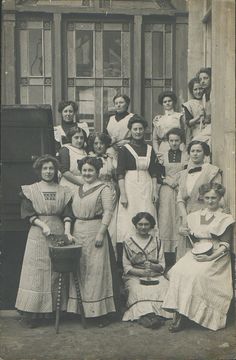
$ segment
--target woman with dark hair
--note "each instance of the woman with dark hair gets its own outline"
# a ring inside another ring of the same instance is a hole
[[[80,259],[78,272],[85,316],[89,318],[99,317],[99,325],[104,326],[108,324],[109,319],[106,315],[116,311],[116,292],[115,287],[118,283],[113,279],[115,262],[114,252],[111,243],[107,230],[112,217],[113,207],[113,196],[110,188],[99,180],[99,172],[104,164],[100,158],[92,157],[86,157],[78,161],[78,167],[81,173],[84,184],[79,187],[77,191],[73,193],[72,200],[72,209],[75,220],[73,231],[73,237],[76,243],[82,245],[82,254]],[[71,276],[69,300],[68,303],[68,312],[78,313],[79,311],[77,304],[76,292],[74,282]],[[66,227],[65,231],[69,238],[72,239],[70,223],[66,223]]]
[[[117,161],[109,150],[111,144],[111,140],[110,136],[104,133],[95,132],[89,136],[88,141],[89,152],[89,156],[94,156],[101,159],[103,163],[103,165],[99,173],[99,178],[101,181],[109,186],[112,192],[113,196],[113,215],[110,223],[108,228],[109,234],[111,238],[114,249],[116,249],[117,229],[116,230],[117,224],[116,225],[117,217],[117,205],[116,207],[117,202],[118,192],[116,181],[116,175]]]
[[[163,305],[164,309],[175,313],[174,320],[169,329],[172,332],[180,331],[184,326],[184,317],[189,319],[204,327],[213,330],[217,330],[225,327],[226,323],[227,314],[233,294],[230,254],[230,245],[232,238],[232,226],[234,222],[232,215],[224,213],[220,207],[220,201],[224,195],[225,189],[221,184],[215,183],[208,183],[200,185],[199,192],[199,196],[203,198],[204,206],[199,210],[191,213],[187,216],[188,228],[183,230],[183,235],[188,236],[192,239],[193,245],[193,249],[180,259],[168,274],[170,282],[168,290]]]
[[[61,115],[61,124],[57,126],[54,127],[54,137],[56,142],[56,146],[57,150],[64,144],[68,143],[67,134],[71,127],[77,126],[76,125],[77,121],[76,120],[76,114],[78,110],[78,106],[75,102],[70,100],[66,101],[62,100],[59,104],[58,107],[58,111]],[[87,123],[83,122],[84,123],[79,123],[80,127],[84,129],[86,133],[89,131]]]
[[[60,149],[58,153],[58,157],[60,164],[60,171],[62,175],[60,181],[60,185],[67,186],[73,190],[83,183],[80,172],[78,170],[77,161],[87,156],[86,147],[88,140],[88,136],[89,132],[86,133],[85,129],[80,128],[80,124],[77,124],[77,126],[71,127],[67,134],[67,138],[70,144],[64,144]]]
[[[129,233],[132,227],[132,217],[139,211],[148,211],[156,220],[156,209],[155,207],[157,199],[157,171],[155,154],[151,146],[145,143],[144,137],[145,131],[148,125],[146,121],[140,116],[135,114],[130,119],[128,125],[131,137],[130,144],[127,144],[120,148],[118,155],[118,165],[117,170],[120,193],[120,197],[118,210],[117,231],[117,242],[122,243]]]
[[[38,326],[41,319],[50,315],[56,308],[56,303],[58,280],[58,274],[53,272],[52,273],[48,247],[49,243],[47,236],[51,234],[62,235],[64,232],[63,217],[65,222],[71,220],[66,215],[65,209],[71,198],[69,190],[57,184],[55,180],[59,166],[58,161],[50,155],[43,155],[36,160],[33,167],[39,177],[40,181],[30,185],[26,185],[22,186],[22,194],[21,217],[29,219],[31,226],[28,235],[22,268],[20,282],[15,307],[23,313],[23,322],[30,327],[34,327]],[[63,293],[62,310],[66,310],[67,300],[65,290]]]
[[[130,99],[127,95],[117,94],[118,95],[114,96],[113,101],[115,109],[115,115],[111,116],[108,122],[107,127],[106,129],[108,133],[112,140],[112,145],[116,151],[117,151],[119,147],[129,142],[128,138],[129,136],[129,131],[127,127],[129,120],[133,115],[133,114],[128,112],[128,108],[130,103]]]
[[[173,128],[166,133],[166,137],[170,147],[168,151],[164,153],[162,158],[160,161],[164,168],[164,175],[162,178],[159,194],[158,220],[160,239],[163,245],[167,266],[173,265],[175,262],[175,255],[179,237],[179,213],[176,201],[177,196],[179,172],[183,170],[188,161],[187,153],[180,150],[180,146],[183,141],[183,133],[181,129],[177,128]]]
[[[190,131],[189,140],[195,140],[204,141],[210,145],[211,135],[211,124],[208,122],[202,100],[204,90],[201,85],[199,78],[192,78],[189,83],[189,91],[192,97],[193,98],[183,104],[182,104],[185,116],[185,121],[187,126]]]
[[[172,316],[166,312],[161,308],[168,286],[168,281],[162,276],[165,269],[165,260],[162,245],[156,233],[152,233],[156,222],[152,215],[146,212],[139,212],[132,219],[135,230],[132,235],[126,238],[124,242],[123,262],[125,287],[128,294],[127,309],[122,320],[125,321],[131,320],[132,321],[137,320],[140,325],[151,328],[158,328],[165,323],[163,317],[171,318]],[[139,280],[148,276],[151,279],[157,279],[156,284],[143,285]]]
[[[205,68],[201,68],[197,74],[200,84],[204,91],[202,99],[203,106],[205,113],[205,120],[206,124],[211,124],[211,103],[210,99],[211,89],[211,68],[209,67]]]
[[[208,163],[204,163],[204,157],[210,155],[210,149],[208,145],[204,142],[193,140],[188,146],[187,151],[190,157],[190,159],[187,168],[179,173],[179,189],[177,197],[181,220],[182,227],[187,228],[187,214],[198,210],[202,207],[202,203],[198,190],[202,184],[214,181],[220,183],[222,182],[221,174],[221,170],[216,166]],[[186,251],[186,241],[182,240],[178,246],[178,251],[177,253],[178,257],[182,256]]]
[[[169,150],[169,145],[167,140],[166,135],[169,130],[173,128],[180,128],[184,131],[185,125],[184,127],[183,117],[181,113],[175,112],[174,108],[177,102],[177,98],[174,92],[170,91],[164,91],[159,95],[158,100],[159,104],[162,105],[165,113],[164,115],[157,115],[153,120],[153,148],[155,152],[158,157],[162,155],[165,152]],[[183,151],[184,146],[182,143],[181,148]]]

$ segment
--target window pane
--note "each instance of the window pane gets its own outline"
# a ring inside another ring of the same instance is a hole
[[[28,89],[29,104],[42,104],[44,103],[43,94],[43,86],[29,86]]]
[[[83,122],[87,122],[90,129],[94,129],[94,115],[95,111],[94,104],[94,88],[92,87],[76,87],[76,102],[78,103],[79,111],[79,120]]]
[[[93,76],[93,33],[92,31],[82,30],[77,30],[76,33],[76,76],[84,76],[89,77]],[[73,54],[70,55],[73,56]]]
[[[104,31],[103,36],[103,72],[105,77],[120,77],[121,75],[121,32],[119,31]]]
[[[43,67],[42,46],[42,30],[39,29],[29,30],[29,59],[30,75],[33,76],[42,76],[43,74]]]
[[[153,78],[158,77],[162,77],[163,75],[163,33],[161,32],[153,32],[152,39],[152,70]]]

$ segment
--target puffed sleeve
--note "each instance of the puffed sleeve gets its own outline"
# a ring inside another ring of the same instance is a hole
[[[23,193],[24,192],[20,192],[19,195],[21,199],[21,218],[24,219],[29,218],[29,220],[32,224],[37,217],[37,214],[34,208],[33,207],[32,201],[26,197]]]
[[[108,186],[107,186],[103,188],[101,192],[101,198],[103,210],[102,224],[109,226],[113,213],[113,197],[112,192]]]
[[[75,218],[75,217],[72,210],[72,199],[70,199],[68,203],[66,205],[62,213],[62,218],[64,221],[65,222],[71,222],[76,219]]]
[[[224,233],[220,236],[220,241],[219,245],[221,246],[224,245],[228,251],[230,249],[233,236],[232,237],[233,233],[233,226],[231,225],[229,225],[226,229]]]
[[[129,271],[133,269],[133,267],[130,260],[128,256],[128,251],[129,253],[127,245],[124,241],[123,243],[123,258],[122,258],[124,274],[127,275]]]
[[[126,154],[125,147],[122,147],[118,149],[118,156],[117,171],[118,179],[122,179],[126,176],[125,175],[127,169],[126,158]]]
[[[185,122],[188,127],[192,127],[191,126],[189,123],[190,121],[193,117],[191,113],[189,111],[185,105],[182,105],[184,113],[185,121]]]
[[[60,163],[60,170],[62,174],[65,172],[70,170],[70,159],[69,152],[68,148],[64,147],[63,147],[59,150],[58,155],[58,159]]]
[[[151,153],[151,157],[149,166],[148,170],[150,174],[150,175],[152,178],[157,177],[157,170],[158,168],[156,162],[156,158],[154,150],[152,149]]]

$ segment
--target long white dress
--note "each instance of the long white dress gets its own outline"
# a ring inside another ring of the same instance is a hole
[[[58,281],[59,274],[52,271],[51,267],[51,263],[49,255],[49,241],[42,232],[41,228],[35,225],[31,225],[28,235],[22,268],[19,287],[16,302],[16,308],[24,312],[37,313],[49,313],[56,309],[56,304]],[[35,212],[35,216],[46,223],[49,227],[52,234],[60,235],[64,233],[64,226],[61,217],[66,206],[71,198],[70,190],[57,184],[52,190],[52,192],[44,192],[40,187],[39,183],[33,183],[35,184],[22,186],[22,191],[26,199],[30,201]],[[63,292],[61,308],[64,310],[66,309],[66,294]],[[28,206],[25,211],[27,217]]]
[[[163,304],[163,308],[168,311],[175,311],[187,317],[191,320],[211,330],[217,330],[225,327],[227,314],[231,300],[233,296],[232,279],[230,253],[226,249],[226,253],[222,258],[217,258],[211,261],[200,262],[195,260],[191,250],[187,253],[172,267],[168,274],[170,279],[169,287]],[[225,241],[225,234],[228,227],[235,222],[231,215],[223,213],[221,210],[211,213],[206,209],[202,209],[188,215],[188,224],[191,231],[199,241],[209,241],[213,242],[214,250],[219,248],[222,244],[229,250],[229,243]]]

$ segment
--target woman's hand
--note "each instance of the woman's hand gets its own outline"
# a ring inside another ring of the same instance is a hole
[[[190,230],[187,225],[183,225],[179,227],[179,234],[183,236],[188,236],[190,234]]]
[[[119,141],[115,144],[119,147],[120,147],[124,145],[129,143],[130,141],[128,139],[124,139]]]
[[[120,199],[121,205],[125,208],[129,207],[128,206],[128,200],[126,194],[124,194],[120,196]]]
[[[194,259],[199,262],[204,262],[213,260],[214,259],[210,256],[203,254],[198,254],[200,255],[196,255],[195,254]]]
[[[42,229],[42,231],[43,235],[48,236],[51,234],[51,231],[48,225],[47,224],[43,224]]]
[[[156,204],[158,200],[158,193],[157,192],[153,192],[152,196],[152,200],[153,204]]]
[[[76,238],[69,233],[64,234],[67,236],[69,244],[75,244]]]
[[[98,233],[95,239],[95,247],[101,247],[103,246],[104,236],[105,235],[99,234]]]

